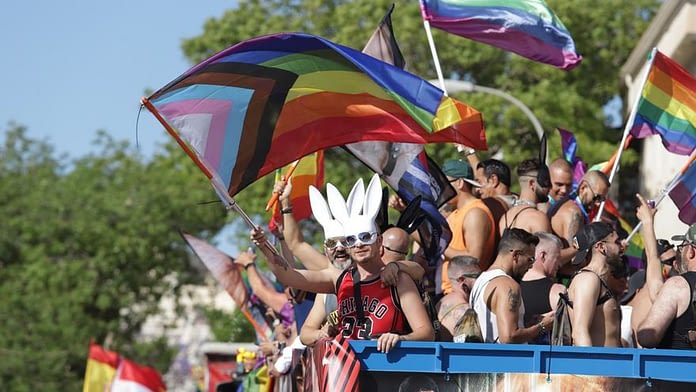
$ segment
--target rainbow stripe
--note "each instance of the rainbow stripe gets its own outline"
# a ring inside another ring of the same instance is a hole
[[[297,33],[284,33],[261,37],[242,42],[219,53],[192,68],[148,98],[160,114],[195,151],[204,165],[228,190],[231,197],[260,177],[301,157],[322,149],[361,141],[378,140],[415,143],[457,142],[481,149],[487,149],[481,113],[446,96],[441,91],[421,78],[362,53],[319,37]]]
[[[422,15],[432,26],[457,35],[510,51],[527,58],[566,70],[570,70],[579,64],[582,58],[577,52],[574,42],[568,30],[543,0],[421,0]]]
[[[679,210],[679,219],[686,224],[691,225],[696,223],[696,160],[692,160],[685,172],[674,186],[669,192],[670,197]]]
[[[657,134],[661,136],[663,144],[667,150],[675,154],[688,155],[692,153],[696,147],[696,79],[677,63],[659,51],[655,51],[654,58],[636,110],[636,117],[631,130],[631,134],[639,138]]]

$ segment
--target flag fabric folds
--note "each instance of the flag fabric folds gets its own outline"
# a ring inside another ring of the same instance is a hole
[[[669,195],[679,210],[679,219],[686,224],[689,225],[696,223],[696,160],[692,160],[692,161],[682,176],[669,192]]]
[[[363,49],[362,52],[376,58],[402,69],[406,69],[406,62],[396,40],[392,24],[391,15],[395,7],[393,3]]]
[[[663,144],[668,151],[681,155],[690,155],[696,147],[696,79],[682,67],[667,56],[656,50],[648,76],[637,104],[635,120],[631,128],[631,134],[636,137],[641,138],[651,135],[660,135]]]
[[[585,173],[586,165],[584,161],[576,155],[577,149],[577,141],[573,133],[563,128],[557,128],[558,131],[561,137],[561,142],[562,152],[565,159],[570,164],[573,169],[573,189],[577,189],[578,185]]]
[[[127,359],[121,359],[117,373],[110,390],[112,392],[162,392],[167,390],[160,374],[153,368],[146,366],[140,365]]]
[[[291,176],[292,188],[290,195],[290,199],[292,207],[292,213],[293,217],[297,222],[308,218],[312,215],[311,207],[309,201],[309,186],[311,185],[319,189],[323,188],[324,178],[324,151],[317,151],[315,153],[302,158],[298,163],[296,168]],[[269,229],[274,232],[278,227],[276,222],[282,222],[282,215],[280,209],[280,204],[276,203],[271,220],[269,224]],[[285,172],[287,168],[280,171]]]
[[[114,378],[119,361],[119,354],[115,352],[109,351],[94,343],[90,343],[83,387],[83,392],[103,392],[110,385]]]
[[[247,40],[224,50],[194,67],[143,101],[146,106],[176,131],[174,137],[186,141],[196,154],[192,158],[211,179],[226,189],[231,197],[254,181],[276,169],[318,150],[360,141],[388,141],[418,143],[455,142],[486,150],[485,136],[481,113],[448,97],[439,89],[419,77],[354,50],[319,37],[300,33],[280,33]]]
[[[491,45],[517,54],[530,59],[566,70],[570,70],[579,64],[582,58],[576,49],[575,43],[569,32],[561,21],[543,0],[421,0],[422,15],[432,26],[453,34]]]

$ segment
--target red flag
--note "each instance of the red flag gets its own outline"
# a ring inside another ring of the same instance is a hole
[[[360,362],[356,358],[355,353],[350,346],[349,341],[340,335],[335,339],[323,342],[325,351],[322,356],[322,370],[320,373],[320,381],[324,391],[359,391],[359,385]]]
[[[292,185],[292,190],[290,196],[291,203],[293,210],[293,216],[296,221],[304,220],[311,216],[311,207],[309,201],[309,185],[312,185],[319,189],[323,188],[324,176],[324,154],[322,150],[301,159],[294,171],[291,177]],[[280,203],[276,203],[271,220],[269,223],[269,230],[274,231],[278,228],[277,223],[282,221],[282,216],[280,210]]]
[[[90,343],[87,363],[83,388],[83,392],[103,392],[113,380],[119,360],[119,354],[115,352],[106,350],[102,347],[94,343]]]
[[[154,368],[138,364],[127,359],[123,359],[120,363],[115,379],[112,385],[111,392],[161,392],[166,391],[166,386],[162,380],[161,375]]]

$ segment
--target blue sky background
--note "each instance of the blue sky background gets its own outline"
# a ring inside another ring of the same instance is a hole
[[[183,39],[201,35],[206,19],[221,16],[225,10],[235,8],[237,2],[233,0],[198,0],[194,1],[136,0],[109,1],[91,0],[48,1],[24,0],[20,1],[3,1],[0,7],[0,49],[2,53],[0,80],[0,128],[4,133],[10,121],[26,126],[29,137],[48,141],[60,153],[66,153],[75,158],[91,152],[97,129],[103,129],[119,140],[129,140],[134,146],[136,141],[135,125],[140,99],[146,88],[158,89],[192,66],[185,58],[180,48]],[[141,150],[146,156],[169,137],[146,110],[140,116],[138,139]]]

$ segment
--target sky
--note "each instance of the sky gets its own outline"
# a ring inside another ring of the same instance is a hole
[[[24,0],[20,1],[3,1],[0,7],[0,48],[2,55],[0,65],[0,127],[5,134],[10,122],[25,126],[30,138],[44,140],[55,147],[56,151],[76,158],[96,150],[92,144],[99,129],[104,130],[118,140],[127,140],[136,145],[136,122],[140,99],[147,88],[157,90],[192,66],[185,58],[180,47],[182,40],[202,34],[205,21],[210,18],[219,18],[226,10],[236,8],[236,0],[204,0],[188,1],[154,0],[86,1]],[[137,141],[141,152],[147,156],[169,137],[148,111],[144,110],[140,116]]]

